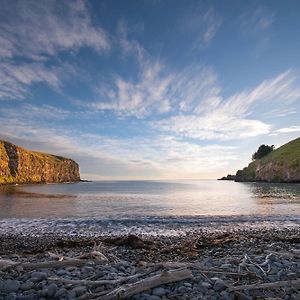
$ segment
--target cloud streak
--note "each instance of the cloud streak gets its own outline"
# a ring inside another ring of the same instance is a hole
[[[57,67],[47,67],[42,63],[38,62],[32,63],[18,63],[2,62],[0,65],[0,100],[21,99],[25,99],[28,95],[30,86],[34,84],[42,83],[46,84],[50,87],[59,92],[62,84],[62,80],[67,78],[76,71],[69,65],[64,65]]]
[[[209,46],[212,41],[215,37],[222,23],[222,17],[216,12],[214,8],[210,7],[210,8],[204,11],[198,8],[190,14],[189,14],[186,28],[193,33],[197,37],[195,38],[196,44],[196,48]]]
[[[279,102],[285,101],[285,104],[292,103],[300,97],[300,89],[296,84],[296,76],[291,71],[287,71],[270,80],[263,81],[262,83],[252,90],[245,90],[228,98],[224,99],[218,94],[218,88],[214,98],[217,100],[204,102],[200,101],[196,107],[190,106],[189,114],[178,115],[153,123],[154,127],[160,130],[174,133],[178,135],[197,139],[208,140],[212,139],[225,140],[237,139],[260,135],[269,133],[271,129],[271,125],[267,124],[260,120],[251,118],[252,110],[255,106],[263,107],[267,103],[272,103],[272,105]]]
[[[0,57],[5,58],[12,58],[17,56],[26,57],[35,60],[45,60],[48,56],[52,56],[62,51],[71,51],[76,50],[82,47],[89,47],[98,52],[104,51],[110,49],[110,42],[108,36],[102,28],[93,26],[90,14],[84,0],[68,1],[33,1],[29,0],[25,2],[20,0],[14,1],[9,1],[5,0],[1,2],[0,23]]]
[[[204,176],[208,167],[213,173],[220,168],[226,168],[230,163],[237,160],[236,147],[215,144],[211,145],[202,145],[166,135],[157,135],[153,137],[139,137],[115,138],[102,135],[89,133],[78,130],[63,128],[53,123],[53,128],[49,128],[46,123],[41,123],[38,118],[28,118],[21,112],[12,114],[4,112],[0,117],[2,138],[15,142],[33,149],[70,157],[77,160],[82,167],[82,173],[97,174],[103,176],[114,176],[125,177],[129,175],[134,177],[169,178],[194,178]],[[41,111],[52,109],[55,113],[55,108],[44,107]],[[36,111],[40,109],[32,106],[28,110]]]

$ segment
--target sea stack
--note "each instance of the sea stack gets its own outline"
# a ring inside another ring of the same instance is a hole
[[[52,183],[75,182],[80,181],[79,165],[71,159],[54,155],[28,150],[20,147],[9,142],[0,140],[0,184],[32,183]]]

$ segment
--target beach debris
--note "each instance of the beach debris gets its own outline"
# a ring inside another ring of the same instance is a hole
[[[175,270],[163,271],[157,275],[152,276],[141,280],[134,283],[121,286],[98,298],[93,298],[99,300],[127,299],[132,296],[143,292],[158,286],[169,283],[176,282],[188,279],[192,279],[193,277],[191,270],[187,269],[177,269]]]
[[[146,243],[142,237],[130,238],[128,244],[128,236],[108,238],[118,243],[107,243],[107,236],[91,240],[93,244],[78,236],[78,241],[85,240],[83,244],[75,243],[76,247],[70,246],[53,248],[55,238],[52,234],[49,238],[51,247],[46,251],[35,254],[28,254],[21,251],[0,255],[0,299],[9,299],[14,297],[18,299],[68,299],[72,300],[127,299],[137,300],[144,299],[162,300],[201,299],[249,300],[254,299],[298,299],[300,295],[300,273],[299,268],[300,260],[300,245],[293,243],[279,242],[274,238],[287,235],[287,230],[275,231],[252,231],[248,232],[229,232],[224,235],[219,232],[212,233],[210,238],[223,239],[233,241],[199,248],[195,248],[203,238],[209,236],[204,232],[188,236],[176,237],[148,237]],[[5,241],[2,245],[2,253],[9,249],[13,239],[1,239]],[[197,256],[190,256],[181,249],[195,249]],[[299,229],[292,229],[294,236],[299,234]],[[41,240],[36,236],[37,244],[40,248]],[[153,248],[144,247],[145,244],[155,245]],[[30,241],[34,249],[34,237]],[[172,247],[172,251],[163,251]],[[43,237],[46,244],[47,238]],[[76,240],[71,236],[72,241]]]
[[[112,238],[106,238],[104,241],[107,243],[112,244],[117,246],[121,246],[130,247],[134,249],[145,249],[150,250],[157,249],[157,243],[154,242],[149,240],[144,240],[141,238],[135,235],[131,235],[133,234],[122,237]]]

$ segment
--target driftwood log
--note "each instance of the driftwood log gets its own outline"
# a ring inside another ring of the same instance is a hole
[[[193,278],[192,272],[186,268],[181,270],[175,270],[163,271],[159,274],[141,280],[131,284],[126,284],[114,289],[105,295],[104,295],[94,299],[98,300],[106,300],[121,299],[125,299],[142,292],[153,288],[160,285],[184,280]]]

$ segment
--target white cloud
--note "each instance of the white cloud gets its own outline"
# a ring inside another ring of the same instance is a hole
[[[44,83],[56,90],[60,89],[62,80],[70,75],[74,73],[74,69],[68,65],[64,65],[57,67],[47,67],[43,64],[38,62],[34,63],[18,63],[0,62],[0,100],[2,99],[6,100],[11,99],[24,99],[28,94],[30,86],[37,83]]]
[[[300,132],[300,126],[293,126],[289,127],[283,128],[276,130],[276,132],[281,133],[289,133],[296,132]]]
[[[102,100],[90,104],[90,106],[98,110],[114,110],[118,115],[125,116],[135,116],[138,118],[142,118],[154,112],[164,113],[170,110],[170,102],[168,98],[168,89],[172,79],[171,76],[163,77],[161,75],[162,66],[158,63],[156,63],[142,70],[137,82],[128,81],[118,76],[115,80],[112,85],[102,85],[97,89],[98,95]]]
[[[67,1],[31,1],[33,0],[23,1],[19,0],[15,1],[1,1],[0,24],[0,56],[4,58],[12,58],[18,56],[27,57],[36,60],[43,60],[48,56],[56,55],[59,51],[75,50],[81,47],[89,47],[94,49],[99,52],[109,49],[110,45],[109,39],[103,28],[93,26],[91,18],[85,0]]]
[[[267,134],[270,130],[270,125],[264,123],[258,120],[236,118],[228,115],[215,112],[204,115],[197,116],[197,115],[174,116],[169,119],[160,121],[154,123],[155,128],[163,131],[172,132],[178,135],[203,140],[229,140],[249,137],[263,134]]]
[[[0,115],[7,117],[5,118],[20,120],[27,120],[25,119],[34,120],[62,120],[66,118],[71,115],[70,111],[50,105],[42,104],[38,106],[32,104],[24,103],[19,105],[17,110],[16,107],[5,108],[1,107]],[[74,115],[73,111],[72,115]]]
[[[270,80],[266,80],[252,90],[246,90],[236,94],[226,99],[222,99],[216,92],[216,101],[199,102],[198,106],[187,114],[176,115],[164,120],[153,122],[154,127],[163,131],[171,132],[182,136],[200,139],[212,139],[225,140],[238,139],[270,133],[271,126],[255,118],[256,116],[251,117],[253,106],[263,107],[268,102],[273,104],[284,101],[286,105],[300,98],[300,88],[295,85],[296,77],[291,71],[287,71]]]
[[[39,123],[35,123],[31,120],[21,119],[16,116],[13,118],[0,117],[1,127],[1,137],[39,151],[48,152],[73,158],[79,162],[82,168],[82,172],[88,174],[96,174],[108,178],[112,176],[128,178],[128,177],[143,178],[149,177],[154,178],[198,178],[206,174],[208,169],[213,173],[220,169],[228,167],[230,163],[237,160],[236,148],[230,146],[214,145],[207,145],[203,146],[185,141],[169,136],[144,137],[126,138],[113,138],[101,135],[91,134],[67,129],[61,130],[61,127],[48,128]]]

